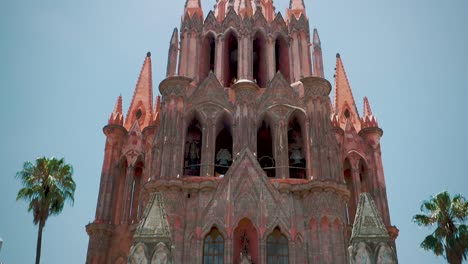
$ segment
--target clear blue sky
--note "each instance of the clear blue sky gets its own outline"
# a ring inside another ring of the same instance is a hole
[[[101,129],[105,125],[119,93],[123,96],[126,113],[146,52],[152,51],[155,94],[165,74],[168,46],[173,28],[179,26],[185,0],[164,1],[152,0],[79,0],[2,0],[0,4],[0,111],[2,118],[0,133],[0,236],[5,240],[0,257],[6,263],[30,263],[34,261],[37,231],[24,202],[14,202],[20,185],[14,176],[25,160],[33,160],[40,155],[63,157],[74,165],[77,188],[74,207],[66,207],[61,216],[49,218],[45,228],[42,263],[85,263],[88,239],[84,226],[94,218],[105,140]],[[318,27],[322,43],[326,76],[332,83],[336,51],[341,53],[358,107],[362,113],[362,97],[367,95],[384,133],[382,151],[392,223],[401,229],[397,244],[400,263],[444,263],[443,258],[437,258],[419,248],[419,243],[429,231],[411,223],[411,217],[418,212],[420,201],[442,190],[468,195],[468,148],[466,116],[463,111],[468,95],[468,68],[467,64],[468,32],[468,0],[439,1],[433,0],[352,1],[346,0],[305,0],[311,27]],[[287,0],[276,0],[277,10],[283,13],[288,4]],[[206,16],[215,0],[202,0]]]

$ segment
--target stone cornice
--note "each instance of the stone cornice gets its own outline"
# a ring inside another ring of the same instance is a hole
[[[366,136],[368,134],[375,133],[379,135],[381,138],[383,135],[383,130],[381,128],[377,127],[367,127],[369,128],[364,128],[359,131],[358,135],[362,137]]]
[[[109,224],[101,223],[88,223],[90,224],[86,225],[86,230],[89,236],[96,235],[104,235],[111,236],[114,230],[114,229],[113,225]]]

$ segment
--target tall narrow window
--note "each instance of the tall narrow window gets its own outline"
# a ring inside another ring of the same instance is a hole
[[[220,233],[217,228],[212,228],[209,234],[205,237],[204,241],[203,254],[203,264],[223,264],[224,258],[224,239]]]
[[[289,56],[289,46],[287,42],[284,38],[284,37],[280,35],[276,40],[275,45],[275,59],[276,71],[277,71],[281,72],[288,82],[290,82],[290,77]]]
[[[202,61],[202,65],[200,67],[201,72],[200,73],[200,80],[203,81],[208,75],[210,71],[215,71],[215,47],[216,49],[215,41],[215,37],[210,33],[208,34],[207,34],[203,41]]]
[[[260,165],[266,173],[268,177],[276,177],[275,168],[275,161],[273,153],[273,143],[271,129],[269,124],[265,121],[266,120],[262,121],[257,133],[257,157]]]
[[[132,183],[131,195],[131,199],[129,213],[129,218],[133,221],[135,221],[139,219],[140,215],[140,193],[143,170],[143,164],[142,162],[138,162],[135,167],[134,176]]]
[[[202,129],[200,124],[197,119],[193,119],[189,125],[187,129],[184,156],[184,175],[189,176],[200,176],[201,162],[202,133]]]
[[[370,192],[370,184],[368,175],[368,171],[364,160],[361,157],[359,164],[359,173],[361,185],[361,193],[368,192]]]
[[[266,45],[266,41],[264,36],[259,30],[255,35],[253,42],[253,78],[257,83],[259,87],[266,87],[268,81],[267,74],[267,66]]]
[[[215,153],[215,162],[214,160],[215,168],[215,175],[224,175],[227,171],[232,163],[232,147],[233,143],[230,124],[228,122],[226,117],[222,117],[217,125],[217,131],[219,131],[216,138]]]
[[[267,237],[267,264],[287,264],[289,257],[288,242],[287,238],[283,235],[278,227]]]
[[[223,72],[224,80],[224,86],[229,87],[237,81],[238,77],[239,52],[238,49],[238,40],[235,34],[231,31],[226,35],[225,40],[224,68]]]
[[[306,174],[305,172],[306,164],[305,155],[304,140],[302,130],[297,117],[293,117],[289,123],[288,130],[288,146],[289,168],[289,178],[305,179]]]
[[[349,224],[353,224],[354,219],[356,211],[355,194],[355,190],[353,181],[352,176],[352,169],[350,163],[348,159],[345,159],[345,161],[343,167],[343,174],[345,182],[347,187],[350,192],[350,197],[348,202],[346,206],[347,222]]]

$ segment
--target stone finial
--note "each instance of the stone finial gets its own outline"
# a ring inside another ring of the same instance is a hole
[[[363,116],[361,119],[361,127],[362,129],[367,128],[378,128],[379,126],[376,118],[373,116],[369,101],[367,97],[364,97],[364,105]]]

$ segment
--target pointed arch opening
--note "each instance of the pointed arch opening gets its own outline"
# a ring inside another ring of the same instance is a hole
[[[243,218],[239,223],[234,232],[233,242],[234,252],[234,263],[243,263],[240,259],[245,258],[251,261],[251,263],[259,263],[258,258],[258,253],[259,249],[258,244],[258,234],[256,229],[251,220],[247,218]]]
[[[202,64],[200,68],[201,69],[200,76],[200,81],[203,81],[208,75],[210,71],[214,72],[215,70],[215,57],[216,43],[216,39],[213,33],[209,31],[209,34],[208,32],[203,40],[202,51]]]
[[[209,233],[206,236],[204,240],[203,251],[203,263],[220,263],[220,264],[224,263],[224,239],[222,235],[216,227],[213,227]]]
[[[371,189],[370,190],[371,187],[370,180],[368,176],[368,170],[367,165],[363,158],[361,158],[359,162],[359,176],[361,184],[361,193],[369,193]]]
[[[268,235],[267,240],[267,264],[287,264],[289,259],[289,251],[288,240],[284,234],[282,234],[280,228],[276,227],[271,234]]]
[[[288,82],[291,82],[290,77],[289,55],[289,45],[287,41],[282,35],[278,35],[278,36],[275,41],[275,67],[276,72],[281,72],[282,74]]]
[[[257,157],[260,165],[267,175],[267,176],[272,178],[276,177],[276,168],[274,155],[273,136],[270,123],[267,119],[263,119],[259,124],[257,132]]]
[[[267,53],[266,40],[265,36],[261,31],[257,31],[254,37],[252,45],[253,49],[252,60],[253,58],[253,78],[256,82],[259,87],[266,87],[268,82],[267,61]]]
[[[203,135],[202,134],[202,128],[201,124],[198,119],[194,117],[189,124],[186,131],[185,145],[184,154],[184,175],[189,176],[200,176],[201,168],[201,151]]]
[[[288,146],[289,168],[289,178],[304,179],[306,178],[306,167],[307,167],[305,154],[306,152],[305,147],[305,143],[304,132],[302,126],[304,119],[302,114],[299,114],[296,110],[291,116],[288,125]]]
[[[353,224],[356,211],[355,189],[355,188],[352,175],[352,167],[348,159],[349,158],[346,158],[343,165],[343,175],[347,188],[350,192],[350,197],[346,205],[346,210],[347,222],[348,226]]]
[[[233,144],[231,123],[229,118],[224,114],[219,120],[216,127],[217,137],[216,135],[215,152],[215,158],[214,162],[215,166],[215,175],[218,176],[224,175],[232,164],[232,148]]]
[[[129,219],[130,219],[132,223],[137,221],[140,217],[141,216],[140,195],[141,190],[144,167],[144,165],[142,161],[138,161],[135,165],[131,189],[130,196]]]
[[[239,53],[238,46],[238,38],[234,31],[231,30],[226,33],[224,44],[224,61],[223,66],[224,86],[229,87],[233,84],[238,80]]]

